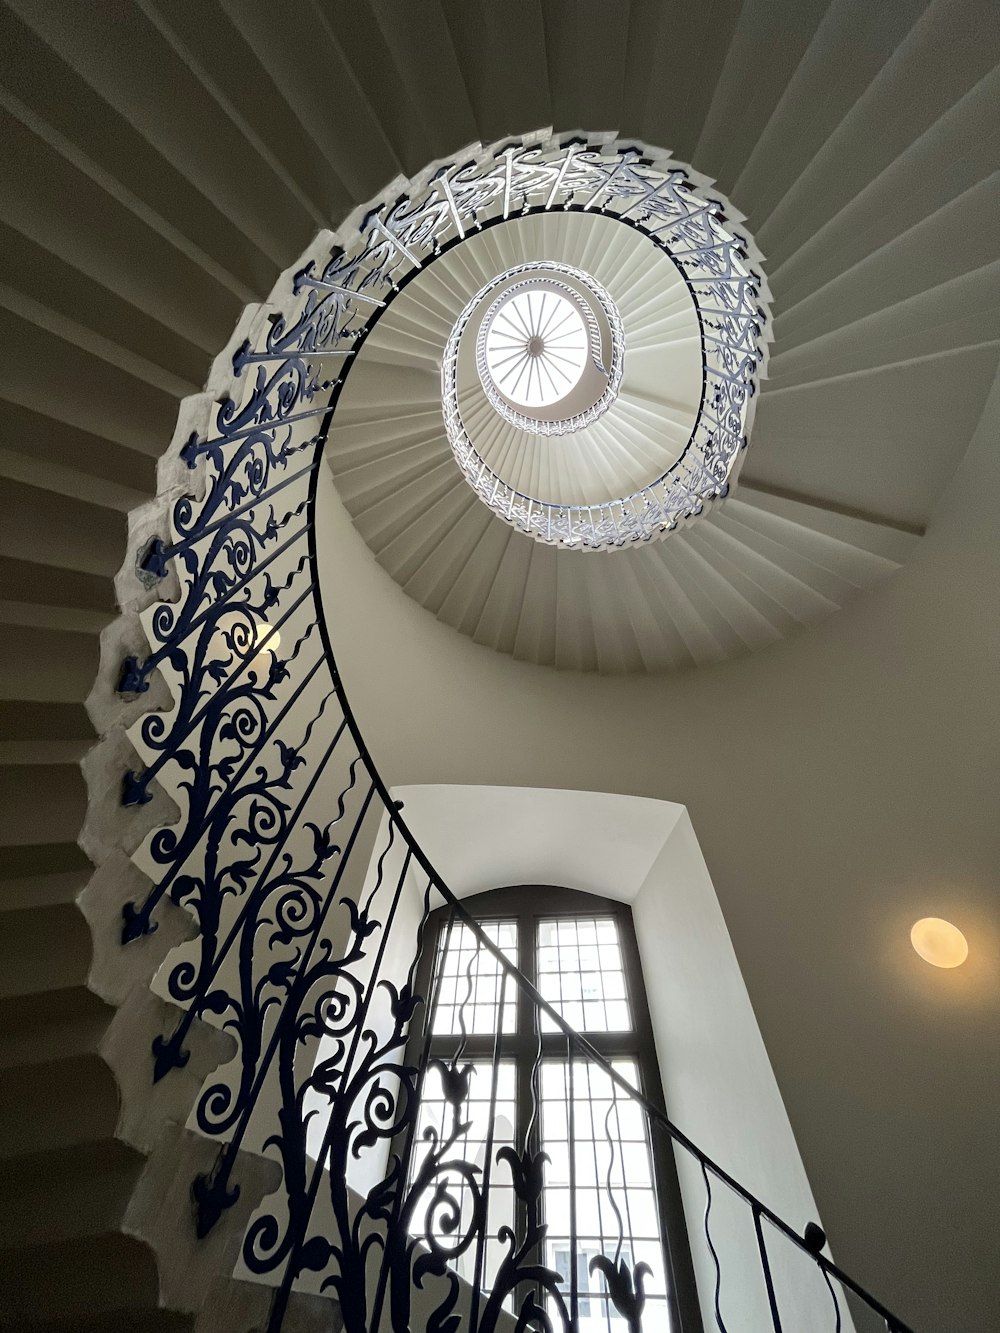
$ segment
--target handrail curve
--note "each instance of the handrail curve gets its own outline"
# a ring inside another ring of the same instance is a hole
[[[417,1189],[399,1138],[412,1139],[427,1060],[411,1065],[405,1051],[420,998],[415,989],[416,957],[401,975],[379,975],[412,867],[425,879],[420,934],[435,892],[578,1056],[603,1074],[657,1126],[813,1262],[899,1333],[911,1331],[819,1251],[816,1231],[803,1236],[720,1167],[563,1019],[470,917],[416,841],[364,742],[336,664],[318,571],[316,501],[323,451],[344,380],[380,314],[416,271],[490,221],[554,208],[600,210],[673,246],[692,283],[705,282],[724,311],[735,280],[740,302],[718,318],[714,342],[733,345],[705,375],[720,388],[705,410],[741,447],[754,405],[745,387],[765,363],[770,314],[752,242],[736,233],[723,245],[713,228],[726,210],[704,179],[658,150],[597,135],[558,139],[546,133],[469,151],[458,161],[439,163],[318,238],[302,261],[280,279],[269,305],[247,309],[229,349],[214,363],[207,392],[182,404],[178,432],[159,469],[159,499],[130,524],[134,605],[116,640],[129,645],[116,677],[137,762],[121,777],[117,837],[149,879],[148,892],[122,907],[122,949],[155,933],[166,899],[195,918],[196,936],[170,951],[153,986],[180,1017],[152,1043],[150,1075],[158,1083],[189,1062],[192,1027],[201,1019],[233,1035],[237,1054],[205,1081],[188,1124],[219,1147],[214,1167],[193,1181],[199,1235],[208,1235],[240,1196],[231,1174],[242,1152],[279,1158],[283,1181],[250,1219],[237,1272],[277,1287],[269,1330],[278,1333],[293,1288],[336,1293],[348,1333],[375,1333],[386,1300],[393,1331],[406,1329],[417,1293],[437,1283],[432,1327],[446,1328],[469,1298],[474,1333],[493,1333],[502,1317],[499,1285],[478,1310],[487,1210],[475,1169],[458,1199],[447,1177],[469,1079],[456,1057],[442,1076],[455,1125],[436,1140],[422,1167],[450,1227],[413,1236]],[[528,1224],[498,1273],[510,1297],[534,1281],[520,1307],[521,1329],[552,1327],[538,1301],[552,1300],[563,1318],[556,1277],[532,1259],[542,1242],[539,1163],[525,1146],[506,1150]],[[674,525],[725,492],[726,478],[688,459],[682,468],[699,495],[671,509],[657,496],[659,521]],[[631,1273],[599,1255],[610,1301],[639,1328],[644,1297],[640,1263]],[[387,1153],[386,1173],[358,1204],[347,1184],[350,1161],[379,1146]],[[389,836],[360,889],[350,879],[365,854],[367,819],[382,812]],[[458,1257],[474,1245],[478,1257],[471,1299],[454,1272]],[[139,814],[163,793],[181,809],[179,823]],[[162,681],[172,702],[166,710],[142,712],[143,700]],[[309,1155],[309,1135],[326,1115],[318,1155]],[[375,1312],[369,1287],[377,1259]]]

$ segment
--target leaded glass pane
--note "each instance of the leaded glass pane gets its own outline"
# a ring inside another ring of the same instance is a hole
[[[628,1002],[620,940],[616,920],[608,918],[563,918],[539,922],[537,949],[537,986],[542,995],[560,1014],[569,1026],[579,1031],[621,1032],[632,1030],[632,1018]],[[542,1032],[554,1032],[557,1025],[544,1013],[541,1017]]]
[[[504,975],[501,965],[487,949],[482,946],[471,929],[463,923],[454,922],[443,931],[439,943],[439,979],[437,985],[437,999],[432,1022],[432,1035],[437,1036],[460,1035],[464,1030],[467,1035],[491,1034],[496,1032],[501,1001],[503,1005],[502,1033],[516,1032],[517,1014],[516,985],[509,978],[503,986]],[[517,927],[514,921],[484,921],[479,927],[514,966],[518,964]]]
[[[576,1274],[580,1333],[597,1333],[624,1328],[625,1321],[607,1297],[607,1284],[600,1271],[590,1272],[590,1261],[601,1255],[616,1263],[623,1258],[630,1270],[643,1261],[652,1270],[645,1280],[646,1308],[642,1327],[667,1331],[670,1326],[666,1297],[665,1274],[650,1141],[645,1116],[637,1103],[619,1088],[603,1069],[586,1060],[546,1059],[541,1065],[540,1090],[542,1147],[550,1159],[545,1168],[544,1208],[548,1229],[544,1245],[544,1263],[561,1273],[568,1306],[573,1272],[571,1239],[575,1231]],[[612,1068],[635,1087],[639,1072],[634,1059],[613,1060]],[[570,1201],[575,1202],[575,1226]]]

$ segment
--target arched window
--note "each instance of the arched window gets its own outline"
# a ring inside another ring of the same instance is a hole
[[[427,918],[417,988],[431,999],[422,1029],[412,1037],[407,1061],[425,1066],[408,1170],[413,1183],[429,1153],[457,1128],[449,1170],[430,1179],[414,1215],[413,1232],[433,1237],[445,1250],[467,1231],[478,1182],[487,1220],[482,1240],[457,1254],[452,1265],[473,1291],[472,1305],[487,1301],[510,1243],[504,1241],[504,1226],[524,1237],[527,1208],[511,1168],[512,1153],[543,1154],[540,1227],[531,1259],[559,1276],[563,1302],[541,1283],[537,1297],[556,1329],[611,1333],[631,1326],[609,1297],[608,1268],[645,1266],[643,1330],[691,1333],[701,1325],[671,1145],[651,1133],[647,1115],[591,1056],[569,1049],[569,1040],[521,982],[478,942],[473,929],[444,907]],[[462,907],[521,975],[601,1057],[661,1110],[662,1089],[631,912],[626,904],[586,893],[548,886],[521,886],[488,891],[463,900]],[[451,1071],[467,1072],[467,1092],[458,1115],[445,1085]],[[520,1309],[524,1284],[503,1300],[507,1309]],[[453,1216],[442,1202],[449,1195],[458,1203]]]

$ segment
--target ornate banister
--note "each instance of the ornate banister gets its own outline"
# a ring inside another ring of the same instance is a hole
[[[581,1297],[574,1253],[568,1276],[541,1261],[546,1225],[537,1097],[526,1140],[497,1145],[489,1129],[482,1164],[455,1157],[471,1089],[464,1030],[449,1060],[429,1058],[435,980],[423,999],[415,983],[428,916],[442,902],[500,972],[502,995],[526,997],[539,1035],[543,1018],[564,1044],[567,1076],[586,1070],[642,1117],[646,1129],[693,1157],[706,1184],[705,1238],[716,1267],[715,1319],[723,1333],[721,1261],[711,1232],[712,1182],[724,1184],[744,1204],[774,1332],[783,1327],[768,1242],[772,1233],[810,1259],[829,1289],[831,1330],[847,1319],[836,1288],[847,1289],[894,1333],[907,1328],[822,1254],[822,1232],[799,1233],[712,1160],[584,1036],[574,1031],[454,897],[414,838],[365,744],[335,664],[316,555],[316,481],[339,392],[369,331],[409,277],[473,231],[513,215],[560,208],[599,211],[642,229],[684,266],[701,300],[706,396],[690,448],[670,476],[655,479],[633,513],[543,514],[529,503],[522,526],[568,542],[621,544],[676,527],[725,494],[752,416],[754,384],[766,351],[766,287],[753,269],[756,254],[701,178],[656,150],[604,141],[561,143],[542,135],[531,141],[473,149],[458,163],[439,164],[326,235],[278,285],[269,305],[246,311],[229,350],[216,362],[208,393],[184,404],[178,436],[160,467],[159,501],[133,525],[133,584],[145,594],[117,631],[124,651],[114,677],[136,762],[120,778],[119,836],[150,881],[146,894],[124,905],[120,937],[123,950],[154,933],[167,902],[191,914],[197,935],[171,950],[153,985],[177,1015],[148,1052],[150,1080],[167,1080],[188,1063],[190,1033],[202,1021],[233,1036],[236,1054],[202,1086],[188,1125],[219,1146],[214,1166],[192,1182],[198,1235],[207,1237],[240,1197],[232,1168],[242,1152],[277,1161],[282,1184],[264,1199],[246,1229],[237,1273],[275,1287],[269,1330],[278,1333],[293,1290],[336,1294],[348,1333],[427,1327],[441,1332],[580,1328]],[[590,1275],[601,1275],[608,1303],[631,1330],[643,1327],[645,1264],[626,1261],[624,1221],[609,1166],[606,1187],[621,1227],[613,1251],[590,1256]],[[418,1163],[414,1142],[427,1071],[435,1071],[452,1124]],[[508,1174],[518,1216],[495,1238],[490,1229],[490,1175]],[[139,811],[162,793],[181,817],[137,837]],[[450,1226],[419,1225],[418,1206],[432,1185]],[[500,1066],[499,1025],[489,1069],[488,1124],[494,1124]],[[155,678],[164,681],[170,705],[142,715],[140,705]],[[469,1217],[447,1183],[450,1171],[473,1201]],[[491,1240],[506,1244],[507,1256],[487,1275]],[[417,1059],[410,1058],[420,1021],[426,1034]],[[471,1277],[456,1266],[466,1252],[475,1255]]]

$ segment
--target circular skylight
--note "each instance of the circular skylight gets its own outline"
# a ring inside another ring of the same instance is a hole
[[[514,291],[493,313],[485,337],[486,362],[493,381],[508,400],[524,408],[546,408],[566,397],[578,384],[587,364],[590,341],[582,315],[576,303],[560,292],[543,288]]]
[[[505,422],[526,433],[551,436],[573,433],[596,421],[616,398],[622,377],[624,334],[616,307],[607,292],[583,271],[555,261],[536,260],[506,270],[484,286],[467,306],[453,328],[442,363],[442,395],[446,405],[457,390],[458,364],[462,347],[489,405]]]

